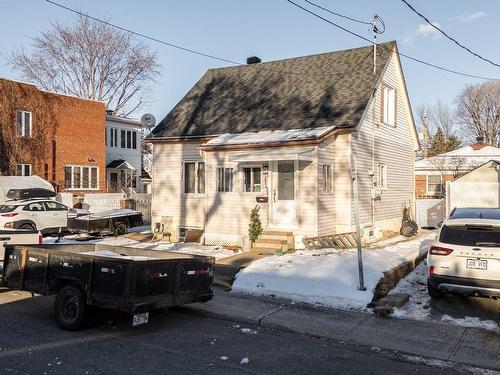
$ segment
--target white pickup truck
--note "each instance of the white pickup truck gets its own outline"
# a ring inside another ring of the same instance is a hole
[[[25,245],[42,244],[43,238],[41,232],[37,230],[6,229],[0,229],[0,274],[3,268],[4,252],[4,245],[7,244]]]

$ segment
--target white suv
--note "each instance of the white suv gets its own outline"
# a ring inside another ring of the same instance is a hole
[[[482,208],[455,208],[449,217],[442,225],[436,242],[432,244],[429,250],[427,259],[428,271],[428,293],[433,298],[439,298],[446,292],[495,298],[500,297],[500,209]]]
[[[29,200],[18,200],[10,201],[0,204],[0,228],[39,230],[44,234],[60,232],[67,230],[68,214],[70,208],[58,202],[47,199],[31,199]]]

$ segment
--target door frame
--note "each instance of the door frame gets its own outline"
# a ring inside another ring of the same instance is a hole
[[[285,224],[275,223],[274,218],[274,211],[275,207],[274,196],[274,189],[277,189],[278,167],[278,160],[274,161],[270,161],[269,164],[270,178],[269,201],[268,210],[269,208],[268,217],[269,217],[268,226],[271,229],[299,229],[299,211],[300,203],[299,174],[299,160],[279,160],[282,161],[293,161],[294,165],[294,191],[295,213],[295,223]]]

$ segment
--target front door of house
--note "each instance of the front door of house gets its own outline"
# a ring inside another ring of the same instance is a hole
[[[272,163],[272,172],[273,176],[272,180],[271,203],[271,222],[274,227],[283,228],[288,228],[296,226],[298,222],[297,213],[297,165],[296,161],[286,160],[288,161],[277,161]]]

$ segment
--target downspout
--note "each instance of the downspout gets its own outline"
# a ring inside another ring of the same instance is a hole
[[[375,125],[376,117],[376,96],[377,88],[375,87],[372,94],[372,112],[373,116],[372,121],[371,163],[371,212],[372,210],[371,219],[371,226],[373,227],[375,224],[375,196],[374,192],[375,184],[375,137],[376,123]],[[373,17],[372,25],[374,41],[373,48],[373,73],[374,77],[376,77],[377,37],[376,28],[377,16],[376,13]]]
[[[373,92],[372,103],[373,107],[372,108],[373,117],[372,122],[371,159],[371,209],[372,213],[371,216],[371,225],[374,226],[375,224],[375,196],[374,192],[375,186],[375,137],[376,123],[375,125],[376,118],[376,114],[375,110],[376,106],[376,95],[377,89],[375,88]]]

